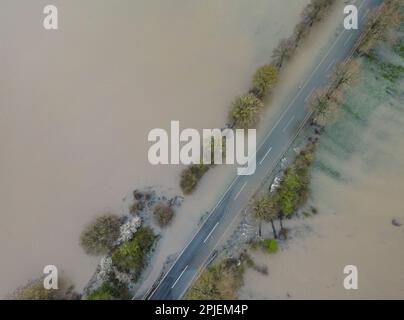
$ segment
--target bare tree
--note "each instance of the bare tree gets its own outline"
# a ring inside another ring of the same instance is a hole
[[[284,64],[286,62],[290,59],[294,52],[296,48],[296,42],[294,38],[294,37],[290,38],[281,40],[277,47],[274,51],[272,56],[273,62],[274,66],[275,64],[280,70]]]
[[[355,59],[351,60],[345,61],[338,65],[335,70],[331,78],[331,82],[334,90],[341,90],[348,86],[354,82],[358,79],[358,75],[360,71],[360,64],[361,64],[359,59]]]
[[[366,24],[358,45],[357,52],[361,55],[368,55],[372,48],[380,41],[385,40],[388,35],[388,31],[393,28],[398,26],[402,19],[402,9],[403,5],[402,0],[386,0],[382,5],[369,14]]]

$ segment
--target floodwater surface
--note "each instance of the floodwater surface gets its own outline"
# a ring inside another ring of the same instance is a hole
[[[95,215],[106,212],[122,213],[122,198],[133,189],[148,186],[160,186],[178,194],[178,174],[181,167],[151,167],[147,159],[147,133],[154,128],[168,128],[171,120],[179,120],[183,128],[220,128],[224,126],[230,100],[248,89],[250,78],[257,66],[267,62],[278,41],[291,33],[302,9],[309,1],[257,0],[192,1],[176,0],[133,1],[89,0],[52,1],[59,9],[59,31],[45,31],[42,26],[43,10],[48,1],[36,0],[24,1],[0,0],[0,204],[0,251],[1,255],[0,296],[4,295],[40,274],[45,265],[54,264],[72,280],[80,290],[94,271],[99,258],[90,258],[83,253],[78,243],[81,230]]]

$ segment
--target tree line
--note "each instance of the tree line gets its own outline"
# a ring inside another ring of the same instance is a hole
[[[252,78],[252,84],[250,90],[246,93],[235,98],[230,107],[229,114],[230,127],[235,128],[246,129],[255,128],[259,122],[265,105],[266,100],[275,88],[278,83],[280,74],[282,69],[293,56],[315,23],[320,21],[325,17],[335,0],[312,0],[302,11],[300,22],[297,24],[291,37],[281,40],[274,51],[269,63],[258,68]],[[180,187],[184,194],[190,194],[194,192],[201,178],[214,166],[201,163],[203,164],[192,164],[182,171],[180,178]]]
[[[341,105],[343,95],[346,88],[358,79],[362,57],[370,57],[371,52],[379,42],[387,40],[389,35],[392,30],[398,27],[403,19],[403,10],[404,4],[402,0],[386,0],[380,6],[372,11],[368,16],[361,36],[355,49],[354,56],[338,65],[335,69],[328,85],[316,92],[311,102],[311,108],[313,112],[313,122],[322,128],[334,119]]]
[[[390,31],[398,27],[403,20],[404,4],[402,0],[386,0],[385,2],[369,14],[361,37],[356,47],[354,57],[343,62],[336,67],[327,85],[316,92],[310,104],[312,111],[312,124],[320,128],[319,132],[336,117],[337,112],[340,108],[345,90],[359,78],[362,56],[370,57],[370,53],[379,42],[387,40]],[[267,193],[254,200],[251,207],[253,215],[260,222],[271,223],[275,240],[284,231],[283,220],[291,217],[300,208],[306,204],[309,196],[310,170],[314,157],[316,141],[308,144],[289,167],[284,171],[279,188],[273,193]],[[280,228],[278,233],[275,223],[278,219]]]
[[[277,239],[279,234],[274,221],[278,220],[280,227],[279,232],[284,234],[283,220],[291,217],[296,210],[306,204],[309,196],[310,170],[311,165],[314,159],[315,147],[315,143],[309,143],[298,155],[290,166],[285,170],[278,189],[272,193],[268,192],[260,196],[254,200],[251,207],[253,215],[260,223],[270,223],[272,227],[274,238]]]

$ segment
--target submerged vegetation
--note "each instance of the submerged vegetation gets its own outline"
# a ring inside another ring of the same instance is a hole
[[[44,288],[43,281],[42,279],[38,279],[19,289],[13,294],[13,298],[17,300],[55,300],[58,298],[56,294],[57,291],[53,290],[47,290]]]
[[[237,97],[233,103],[231,113],[231,117],[236,127],[244,129],[248,129],[254,127],[259,120],[260,113],[264,106],[263,102],[253,94],[248,94],[243,96]]]
[[[173,218],[174,214],[174,213],[173,209],[169,206],[165,204],[160,204],[155,207],[155,208],[153,213],[155,221],[159,227],[165,227],[170,224]]]
[[[54,289],[48,290],[44,288],[44,279],[45,278],[41,277],[37,279],[30,282],[24,286],[19,288],[12,294],[10,298],[14,300],[76,300],[80,299],[80,295],[74,291],[74,286],[68,285],[66,279],[61,279],[58,289]]]
[[[283,217],[289,217],[300,207],[306,204],[308,199],[309,191],[310,176],[309,173],[310,167],[314,159],[315,145],[310,143],[296,158],[292,165],[286,170],[278,191],[279,198],[280,216]]]
[[[402,21],[402,6],[403,4],[401,0],[385,0],[384,3],[368,15],[365,27],[358,45],[357,52],[360,56],[368,55],[378,42],[387,40],[389,36],[389,31],[399,26]]]
[[[188,195],[193,193],[193,192],[196,188],[199,181],[210,168],[210,165],[200,164],[193,164],[195,165],[191,165],[182,171],[181,175],[180,186],[184,194]]]
[[[394,82],[400,79],[404,71],[404,66],[398,65],[388,62],[381,62],[380,61],[379,66],[381,70],[383,78],[391,82]]]
[[[153,232],[149,227],[140,227],[134,234],[131,240],[126,241],[114,248],[110,256],[104,257],[100,265],[99,277],[103,281],[94,288],[89,291],[85,298],[88,300],[106,300],[129,299],[130,295],[128,285],[137,281],[146,265],[146,259],[152,248],[156,237]]]
[[[258,68],[253,78],[253,87],[252,92],[257,98],[261,99],[265,98],[266,94],[275,87],[278,82],[279,72],[277,68],[273,64],[268,64]]]
[[[121,245],[115,249],[112,253],[112,262],[119,270],[129,274],[132,276],[133,281],[136,281],[139,277],[141,272],[145,266],[145,262],[147,254],[149,253],[153,245],[155,239],[155,235],[151,229],[147,227],[141,227],[135,234],[132,240],[126,242]]]
[[[201,275],[187,293],[184,299],[191,300],[233,300],[237,299],[237,294],[243,283],[243,276],[246,268],[255,266],[250,257],[243,252],[238,259],[226,259],[214,265],[203,271]]]
[[[322,127],[330,123],[335,117],[342,104],[343,95],[347,87],[357,80],[360,71],[360,67],[363,57],[370,59],[374,62],[379,65],[382,77],[392,82],[396,81],[401,75],[404,70],[404,66],[378,61],[374,56],[372,51],[379,42],[387,39],[391,35],[391,31],[399,26],[403,16],[403,3],[399,0],[386,0],[382,5],[369,14],[365,27],[356,49],[354,57],[340,64],[335,70],[331,78],[329,85],[318,91],[310,103],[314,114],[313,119],[314,123]],[[401,45],[400,41],[397,46]]]
[[[94,255],[101,255],[106,254],[110,252],[119,236],[120,226],[120,221],[118,217],[114,215],[108,214],[110,215],[104,215],[96,218],[94,222],[87,226],[80,236],[80,243],[83,248],[87,254]]]
[[[283,233],[283,224],[282,222],[284,218],[290,218],[292,214],[296,212],[297,209],[306,204],[309,194],[309,190],[310,174],[309,176],[310,167],[314,159],[315,145],[316,144],[310,143],[298,155],[294,161],[285,171],[280,183],[279,187],[275,192],[262,195],[253,202],[252,207],[252,212],[255,218],[261,222],[270,222],[273,230],[274,238],[278,239],[278,233],[275,226],[274,220],[279,219],[281,226],[281,233]]]
[[[266,253],[268,253],[273,254],[278,252],[279,248],[278,241],[274,239],[263,239],[265,240],[261,240],[251,241],[250,245],[250,249],[255,250],[259,249]]]
[[[279,69],[283,68],[286,63],[292,58],[296,51],[315,23],[321,21],[326,15],[331,6],[337,1],[333,0],[312,0],[306,7],[303,11],[301,15],[301,20],[296,26],[293,33],[290,37],[286,39],[282,39],[279,43],[277,47],[274,51],[272,57],[274,65]]]
[[[311,108],[314,114],[313,117],[313,121],[317,126],[323,127],[334,119],[341,104],[344,92],[347,88],[357,80],[360,70],[360,61],[356,59],[354,60],[349,60],[342,63],[337,66],[331,78],[330,84],[324,88],[318,90],[311,101]]]
[[[148,257],[156,241],[156,236],[151,228],[143,225],[143,220],[141,214],[146,214],[146,212],[139,212],[147,209],[148,213],[152,214],[157,224],[164,226],[170,222],[174,215],[172,199],[160,198],[156,202],[156,195],[149,190],[143,192],[136,189],[133,193],[133,204],[129,206],[129,214],[120,218],[114,215],[106,215],[96,218],[94,222],[85,228],[81,236],[81,242],[85,251],[104,255],[103,256],[94,275],[84,290],[83,297],[89,300],[99,300],[126,299],[130,298],[129,290],[139,279],[147,265]],[[133,211],[135,205],[137,210]]]
[[[104,282],[99,288],[89,294],[86,298],[86,300],[116,300],[129,299],[130,295],[128,290],[126,286],[115,279],[111,278],[108,282]]]

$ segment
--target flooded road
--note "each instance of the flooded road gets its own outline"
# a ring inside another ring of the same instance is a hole
[[[0,204],[0,252],[2,256],[0,283],[0,297],[40,274],[45,264],[53,264],[59,267],[80,289],[90,277],[98,260],[85,255],[78,244],[79,235],[84,225],[96,215],[105,212],[122,213],[122,198],[133,189],[156,185],[178,194],[178,174],[181,167],[151,167],[147,160],[147,133],[154,128],[168,128],[170,120],[179,120],[182,127],[205,128],[223,127],[230,101],[248,88],[251,76],[257,66],[267,62],[279,39],[290,34],[307,0],[288,2],[280,0],[171,1],[89,0],[52,1],[58,7],[60,31],[47,32],[42,27],[43,9],[47,2],[40,0],[26,1],[0,0]],[[214,188],[206,188],[212,193],[190,198],[179,216],[194,212],[193,218],[182,219],[184,228],[195,223],[205,208],[200,204],[218,191]]]

